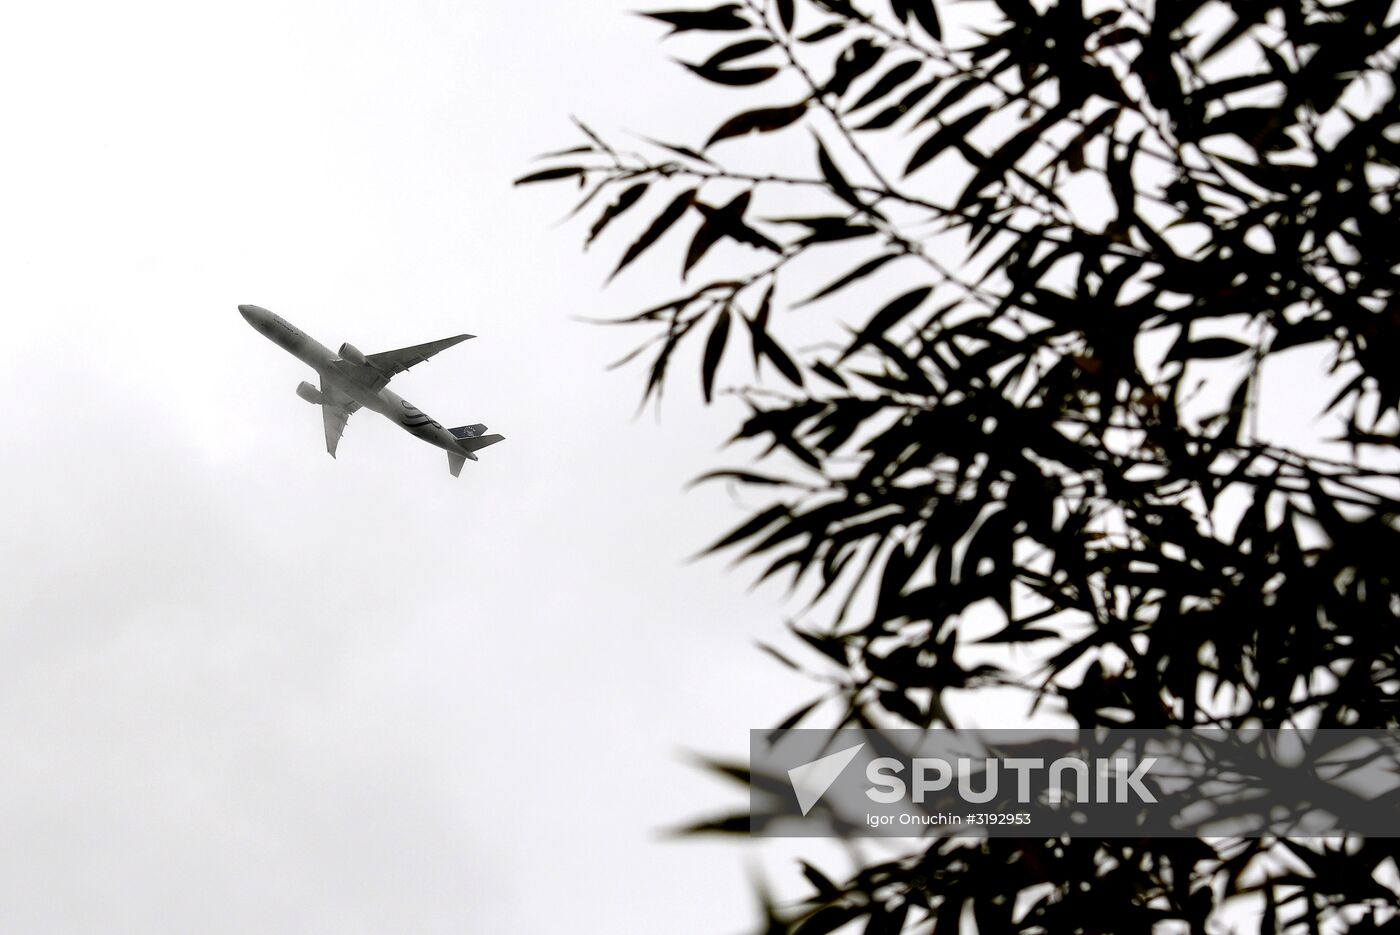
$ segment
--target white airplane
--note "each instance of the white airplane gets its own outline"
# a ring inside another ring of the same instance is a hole
[[[239,312],[255,329],[318,372],[320,389],[307,382],[300,383],[295,392],[302,398],[321,407],[327,451],[333,458],[350,414],[363,407],[379,413],[418,438],[447,451],[451,475],[458,476],[466,459],[477,461],[476,452],[503,440],[502,434],[485,435],[486,426],[479,424],[447,429],[386,387],[392,377],[446,349],[475,336],[463,334],[416,346],[367,355],[345,342],[336,354],[276,314],[255,305],[239,305]]]

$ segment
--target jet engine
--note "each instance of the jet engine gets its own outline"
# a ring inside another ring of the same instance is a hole
[[[299,397],[310,403],[319,405],[324,403],[324,398],[319,390],[309,382],[302,381],[296,388],[296,392]]]
[[[365,355],[351,344],[347,343],[343,343],[339,349],[338,353],[340,358],[356,365],[361,366],[365,365],[366,361]]]

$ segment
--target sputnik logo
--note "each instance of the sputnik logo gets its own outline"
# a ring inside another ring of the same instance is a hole
[[[838,778],[865,744],[863,742],[855,746],[820,758],[790,769],[787,773],[803,817],[809,812]]]

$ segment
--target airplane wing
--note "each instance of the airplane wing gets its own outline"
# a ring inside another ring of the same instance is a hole
[[[448,348],[474,337],[468,333],[418,345],[374,354],[366,355],[365,360],[367,364],[382,374],[387,379],[419,363]]]
[[[350,414],[345,410],[328,405],[322,405],[322,413],[327,452],[334,458],[336,455],[336,449]]]
[[[324,401],[321,407],[327,452],[334,457],[349,416],[361,406],[357,403],[328,383],[323,379],[321,383],[321,393]]]

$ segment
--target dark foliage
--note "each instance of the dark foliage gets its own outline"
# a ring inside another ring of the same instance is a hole
[[[765,442],[772,473],[727,470],[711,476],[773,493],[775,501],[719,542],[810,591],[813,623],[794,628],[828,686],[827,707],[803,705],[787,723],[830,709],[839,725],[943,725],[972,692],[994,688],[1087,724],[1400,727],[1400,611],[1395,460],[1400,412],[1400,234],[1396,221],[1400,125],[1394,81],[1400,21],[1389,0],[1205,3],[876,0],[744,3],[648,14],[714,49],[688,68],[722,93],[752,98],[693,147],[647,141],[647,152],[622,152],[595,135],[523,181],[573,179],[602,210],[589,236],[641,214],[619,272],[674,229],[689,229],[685,276],[723,265],[729,272],[627,320],[656,328],[646,395],[659,393],[675,355],[693,344],[707,401],[742,340],[770,385],[738,391],[751,410],[736,437]],[[1251,896],[1266,929],[1373,931],[1398,896],[1371,878],[1400,842],[1052,840],[935,843],[836,883],[809,866],[810,899],[770,913],[769,931],[952,932],[968,912],[982,932],[1133,932],[1165,922],[1198,933],[1225,902]],[[1270,435],[1272,395],[1296,380],[1327,389],[1293,421],[1331,436],[1307,445]],[[756,174],[725,168],[739,153],[777,169]],[[839,303],[839,325],[812,316]],[[802,214],[772,215],[800,199]],[[781,331],[803,332],[801,352]]]

